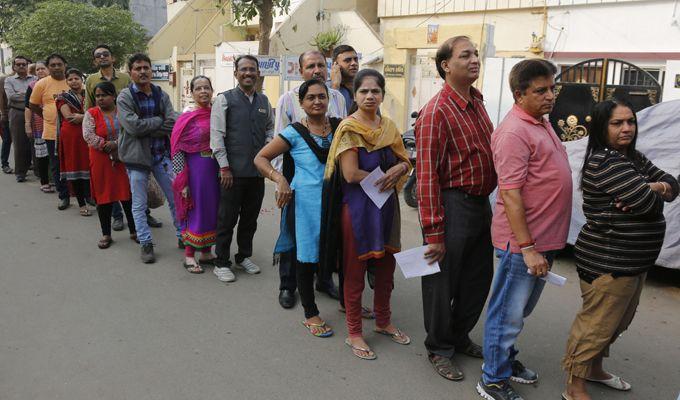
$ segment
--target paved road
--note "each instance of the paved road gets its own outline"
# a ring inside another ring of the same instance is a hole
[[[375,361],[362,361],[352,356],[343,342],[345,327],[335,302],[324,296],[318,300],[322,314],[338,333],[330,339],[313,338],[301,327],[302,309],[282,310],[277,303],[278,272],[271,267],[271,250],[278,228],[269,185],[257,235],[254,260],[264,268],[258,276],[238,275],[239,280],[232,284],[219,283],[211,273],[198,276],[187,274],[181,266],[182,252],[175,247],[167,209],[153,211],[167,226],[154,231],[158,263],[145,266],[138,261],[139,248],[122,233],[114,233],[115,244],[105,252],[95,247],[100,233],[96,217],[80,218],[75,207],[63,212],[56,211],[56,196],[40,193],[35,179],[19,186],[11,176],[1,175],[0,182],[0,400],[183,399],[478,399],[474,386],[479,377],[480,361],[466,358],[459,359],[468,377],[461,383],[451,383],[435,375],[425,356],[419,280],[404,280],[398,271],[393,298],[394,323],[413,337],[413,345],[403,347],[370,333],[366,339],[380,357]],[[680,280],[677,274],[663,273],[654,278],[643,294],[637,318],[612,351],[615,357],[607,364],[611,370],[623,374],[634,386],[632,393],[622,394],[592,386],[597,399],[675,399],[680,389],[680,318]],[[581,300],[571,260],[561,258],[554,269],[570,279],[564,288],[548,287],[519,340],[521,361],[540,372],[540,383],[517,388],[528,399],[559,399],[563,379],[559,366],[569,327]],[[408,247],[418,245],[419,232],[415,210],[404,209],[404,244]],[[474,340],[482,340],[479,327],[473,333]],[[365,331],[370,332],[372,325],[366,322]]]

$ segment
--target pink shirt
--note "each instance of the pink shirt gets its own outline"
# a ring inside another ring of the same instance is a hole
[[[529,232],[536,243],[535,249],[540,252],[561,249],[565,246],[570,223],[572,199],[572,182],[571,171],[566,150],[558,138],[548,120],[544,116],[540,122],[528,114],[516,104],[492,134],[491,145],[495,167],[498,177],[498,190],[520,189],[524,205]],[[498,193],[491,227],[493,246],[500,249],[506,249],[509,241],[513,253],[521,252],[507,218],[502,196]]]

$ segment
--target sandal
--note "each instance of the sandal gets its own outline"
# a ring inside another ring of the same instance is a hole
[[[40,186],[40,190],[44,193],[53,193],[56,191],[52,187],[51,185],[47,184],[48,185],[44,185]]]
[[[631,385],[625,381],[621,378],[615,375],[610,373],[611,377],[609,379],[599,380],[595,379],[587,378],[587,382],[588,381],[601,384],[613,389],[621,391],[628,391],[631,389]]]
[[[190,273],[195,274],[200,274],[204,273],[204,270],[200,264],[190,264],[185,262],[183,262],[183,264],[184,268]]]
[[[351,342],[349,338],[345,338],[345,344],[351,348],[353,355],[359,358],[366,360],[376,360],[377,356],[371,349],[354,346]]]
[[[371,320],[375,319],[375,316],[373,312],[370,308],[363,306],[362,305],[361,315],[363,319],[366,319]],[[346,309],[344,307],[340,306],[341,307],[337,310],[342,313],[346,313]]]
[[[110,247],[113,241],[112,238],[108,237],[110,238],[104,238],[100,239],[98,243],[98,247],[101,249],[106,249]]]
[[[86,206],[80,208],[79,212],[81,216],[88,217],[92,215],[92,213]]]
[[[438,374],[446,379],[454,381],[458,381],[463,379],[464,375],[460,369],[453,363],[451,359],[441,356],[434,354],[429,354],[428,359]]]
[[[383,329],[377,328],[373,331],[379,334],[389,336],[392,341],[399,344],[403,345],[407,345],[411,343],[411,338],[398,329],[395,332],[391,333]]]
[[[328,326],[325,321],[320,324],[315,324],[304,321],[301,321],[302,325],[306,327],[310,332],[314,336],[323,338],[332,336],[334,333],[332,329]]]

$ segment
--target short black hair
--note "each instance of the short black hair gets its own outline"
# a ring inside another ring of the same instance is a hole
[[[99,44],[93,48],[92,52],[93,58],[97,49],[103,48],[109,51],[109,53],[113,54],[113,52],[109,46],[105,44]]]
[[[21,55],[18,55],[13,58],[13,59],[12,65],[14,65],[16,61],[16,60],[21,59],[25,60],[28,63],[26,64],[31,64],[32,62],[33,61],[26,57]]]
[[[73,74],[77,75],[78,76],[82,79],[84,79],[84,75],[79,69],[75,68],[72,68],[68,69],[65,75],[67,77]]]
[[[238,56],[234,62],[234,69],[238,71],[238,66],[241,60],[246,59],[254,62],[258,71],[259,71],[259,63],[258,59],[254,56],[249,54],[244,54],[246,55],[242,55]]]
[[[147,54],[141,53],[136,53],[129,57],[127,64],[128,70],[130,71],[132,70],[132,66],[133,64],[141,61],[145,61],[146,62],[151,66],[151,61]]]
[[[298,94],[299,100],[301,102],[303,101],[305,97],[308,92],[309,88],[316,85],[322,86],[325,90],[327,95],[328,95],[328,88],[325,83],[317,79],[311,79],[306,81],[300,86]]]
[[[308,50],[302,53],[301,53],[298,60],[300,69],[304,68],[303,67],[303,61],[305,57],[313,55],[318,55],[322,57],[325,61],[325,55],[324,57],[323,53],[318,50]]]
[[[516,91],[519,91],[522,95],[530,85],[533,80],[540,77],[552,77],[556,74],[557,70],[556,66],[547,60],[539,59],[528,59],[519,62],[511,69],[509,77],[509,84],[514,97]]]
[[[211,89],[212,90],[213,89],[211,80],[206,76],[204,75],[196,75],[190,82],[190,91],[193,92],[195,84],[195,80],[196,81],[199,79],[206,79],[208,82]]]
[[[347,52],[355,52],[356,54],[356,51],[352,46],[348,45],[341,45],[334,48],[332,54],[332,59],[333,61],[337,61],[337,57],[341,54]]]
[[[107,81],[103,81],[98,83],[95,87],[94,91],[96,94],[96,90],[99,89],[107,95],[113,96],[115,100],[117,94],[116,89],[112,82]]]
[[[448,60],[453,56],[454,48],[457,43],[461,41],[471,41],[470,37],[463,35],[458,35],[460,36],[455,36],[448,39],[439,47],[436,53],[436,57],[435,61],[437,70],[441,78],[445,79],[446,72],[441,65],[442,62]]]
[[[67,64],[67,60],[61,55],[57,53],[52,53],[46,58],[45,65],[48,66],[49,66],[50,60],[54,58],[59,58],[65,64]]]

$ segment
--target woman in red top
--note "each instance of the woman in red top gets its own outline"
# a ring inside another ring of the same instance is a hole
[[[102,249],[108,248],[112,244],[111,229],[111,220],[113,204],[120,201],[127,219],[131,239],[136,240],[136,231],[131,209],[131,195],[129,181],[124,165],[117,158],[117,140],[120,126],[118,121],[115,103],[116,90],[113,84],[109,82],[101,82],[95,86],[96,107],[92,107],[85,113],[83,121],[83,137],[89,146],[89,168],[91,176],[91,192],[97,204],[97,210],[100,221],[103,236],[97,246]]]
[[[59,112],[58,152],[60,176],[62,180],[70,181],[78,202],[81,216],[90,216],[91,212],[86,203],[90,175],[89,166],[88,149],[82,135],[82,123],[84,115],[83,106],[83,75],[78,69],[71,69],[67,71],[66,78],[70,90],[59,95],[56,101],[56,105]]]

